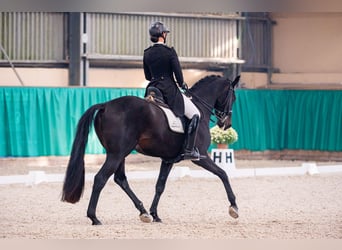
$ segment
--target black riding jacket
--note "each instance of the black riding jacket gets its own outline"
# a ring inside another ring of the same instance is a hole
[[[147,87],[152,86],[157,87],[161,91],[164,96],[165,100],[170,107],[176,115],[180,117],[184,115],[184,103],[182,95],[180,91],[177,86],[177,84],[181,87],[183,83],[183,76],[181,67],[178,58],[177,54],[175,50],[163,44],[157,43],[144,50],[143,62],[144,72],[146,80],[149,80],[150,82]],[[177,83],[175,82],[174,76],[176,77]]]

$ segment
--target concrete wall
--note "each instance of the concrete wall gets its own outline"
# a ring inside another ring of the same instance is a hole
[[[299,14],[277,13],[272,13],[272,18],[278,23],[274,25],[273,34],[273,50],[274,54],[273,61],[275,67],[280,69],[282,73],[342,73],[342,65],[341,61],[342,55],[342,13],[303,13]]]
[[[342,89],[342,13],[271,13],[271,17],[276,23],[273,27],[273,66],[278,72],[272,74],[270,86],[267,83],[267,73],[243,72],[241,80],[247,88],[263,88],[267,87],[290,88],[318,88],[322,89],[327,88]]]
[[[16,68],[16,70],[23,82],[25,86],[49,86],[53,87],[58,86],[68,86],[68,69],[52,68]],[[10,68],[0,68],[0,86],[21,86],[20,80],[17,77],[14,71]]]
[[[133,87],[142,88],[146,87],[148,83],[145,79],[143,69],[91,69],[89,73],[89,82],[88,86],[93,87],[101,86],[106,87]],[[207,75],[214,74],[218,74],[217,72],[213,72],[200,70],[183,70],[184,79],[186,83],[190,86],[194,83]]]
[[[336,84],[342,84],[342,13],[272,13],[270,17],[278,23],[273,28],[273,63],[275,68],[279,69],[279,73],[273,74],[272,79],[272,83],[291,83],[308,84],[312,83],[317,84],[321,83]]]
[[[119,69],[97,68],[90,68],[88,75],[88,87],[116,87],[125,88],[123,87],[143,88],[147,86],[148,81],[145,80],[144,76],[143,69]],[[38,68],[16,68],[17,71],[25,86],[37,86],[60,87],[64,87],[68,86],[68,69]],[[10,68],[0,68],[0,86],[21,86],[20,82],[13,70]],[[194,83],[207,75],[213,74],[218,75],[223,75],[218,72],[214,72],[199,70],[187,70],[183,70],[184,79],[188,86],[192,86]]]

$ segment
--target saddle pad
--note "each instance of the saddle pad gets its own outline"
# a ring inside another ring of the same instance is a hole
[[[166,116],[168,121],[169,127],[173,132],[182,133],[184,133],[184,130],[183,125],[180,119],[181,118],[176,117],[173,112],[169,109],[161,106],[159,106],[162,110]]]

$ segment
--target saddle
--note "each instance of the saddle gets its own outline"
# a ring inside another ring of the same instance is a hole
[[[187,119],[184,117],[185,118],[180,118],[176,116],[165,102],[165,100],[161,92],[158,88],[154,87],[150,86],[152,87],[148,87],[146,91],[146,95],[145,99],[148,101],[153,103],[161,109],[165,115],[167,119],[170,130],[177,133],[185,133],[185,128],[187,123]]]
[[[167,106],[164,99],[163,95],[159,89],[155,87],[151,86],[147,88],[146,93],[146,98],[144,99],[151,101],[155,101],[153,102],[164,104],[166,106]]]

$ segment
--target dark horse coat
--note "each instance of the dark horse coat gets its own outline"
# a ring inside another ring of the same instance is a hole
[[[160,198],[164,190],[166,181],[173,165],[168,159],[176,157],[181,149],[184,141],[184,134],[176,133],[168,129],[168,124],[160,108],[148,101],[134,96],[125,96],[107,102],[93,105],[83,114],[78,123],[63,187],[62,200],[73,203],[78,202],[83,192],[85,175],[84,156],[90,127],[93,123],[97,135],[106,152],[106,160],[94,179],[94,184],[87,212],[87,215],[95,226],[102,223],[96,217],[96,208],[101,191],[110,177],[114,174],[114,180],[125,192],[130,198],[140,213],[140,219],[145,222],[151,222],[150,214],[155,222],[161,221],[157,213],[157,209]],[[225,129],[231,126],[232,106],[235,100],[235,87],[239,78],[232,81],[212,75],[201,80],[188,90],[192,95],[194,102],[201,111],[202,116],[199,127],[196,143],[201,155],[206,155],[210,142],[209,120],[213,109],[218,117],[217,125]],[[125,158],[133,149],[150,156],[160,157],[162,161],[152,204],[149,213],[130,187],[125,172]],[[238,218],[238,210],[234,194],[230,185],[228,177],[225,171],[214,163],[210,157],[205,157],[193,162],[202,167],[220,178],[223,183],[230,204],[229,213],[233,218]]]

